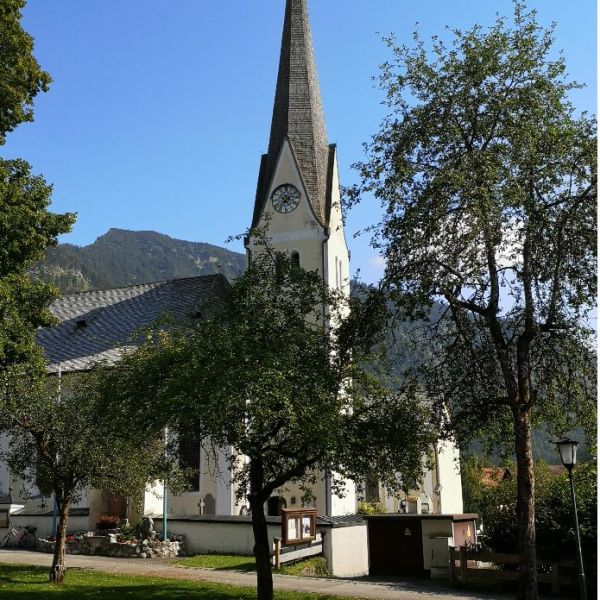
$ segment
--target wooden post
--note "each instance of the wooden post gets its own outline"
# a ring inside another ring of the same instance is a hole
[[[275,548],[274,554],[275,558],[275,570],[279,570],[280,569],[280,565],[281,543],[281,538],[274,538]]]
[[[557,562],[551,563],[551,589],[553,594],[560,594],[560,585],[559,566]]]
[[[466,581],[468,577],[467,553],[466,547],[460,547],[460,564],[461,580]]]
[[[450,570],[451,580],[454,581],[456,580],[456,567],[455,563],[456,557],[456,552],[455,548],[451,546],[449,549],[450,561]]]

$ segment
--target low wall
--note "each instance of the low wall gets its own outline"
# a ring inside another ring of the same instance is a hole
[[[21,515],[11,514],[10,519],[11,523],[20,527],[32,526],[37,528],[36,535],[39,538],[47,538],[53,535],[52,524],[52,517],[44,515],[29,515],[25,514]],[[89,516],[70,516],[68,520],[67,529],[67,533],[73,533],[79,531],[87,531],[89,528]]]
[[[188,554],[205,554],[216,553],[253,556],[254,538],[250,517],[224,517],[204,515],[168,519],[167,530],[168,535],[184,535],[186,540],[186,550]],[[268,534],[272,548],[274,538],[281,536],[281,527],[279,518],[268,518]],[[162,535],[162,519],[156,519],[154,524],[157,532]]]
[[[366,522],[348,524],[344,526],[334,526],[326,529],[322,529],[324,554],[331,574],[336,577],[351,577],[367,575],[369,571],[368,536]]]

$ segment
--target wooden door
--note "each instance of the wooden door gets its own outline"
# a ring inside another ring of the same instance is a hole
[[[405,576],[422,575],[424,571],[422,534],[421,521],[417,518],[391,516],[389,517],[376,517],[368,519],[368,531],[370,570],[370,575],[400,575]]]

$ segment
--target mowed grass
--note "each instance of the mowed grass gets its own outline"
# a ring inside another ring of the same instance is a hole
[[[203,582],[151,577],[116,575],[70,568],[65,583],[61,585],[48,583],[48,568],[40,567],[1,564],[0,569],[0,598],[19,600],[76,600],[90,598],[101,600],[146,600],[165,599],[208,600],[253,600],[257,597],[254,589]],[[334,597],[315,594],[290,592],[276,592],[275,596],[276,600],[333,600]]]
[[[254,557],[248,556],[226,555],[220,554],[207,554],[175,559],[170,562],[177,566],[189,568],[199,568],[219,570],[232,570],[246,572],[255,571],[255,561]],[[291,564],[283,565],[280,570],[272,572],[279,574],[297,576],[320,577],[330,577],[330,573],[328,572],[326,560],[322,557],[315,557],[296,562]]]

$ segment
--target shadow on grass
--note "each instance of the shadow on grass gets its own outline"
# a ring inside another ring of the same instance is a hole
[[[87,598],[100,598],[104,600],[144,600],[185,598],[189,600],[254,600],[256,596],[254,591],[235,587],[207,583],[149,577],[133,577],[69,569],[64,584],[53,584],[48,581],[48,569],[44,567],[13,565],[0,565],[0,597],[23,600],[45,600],[49,598],[60,600],[77,600]]]
[[[229,567],[225,566],[221,567],[214,567],[213,570],[218,571],[227,571],[250,572],[256,572],[256,566],[254,562],[249,562],[247,563],[241,563],[235,566]]]

